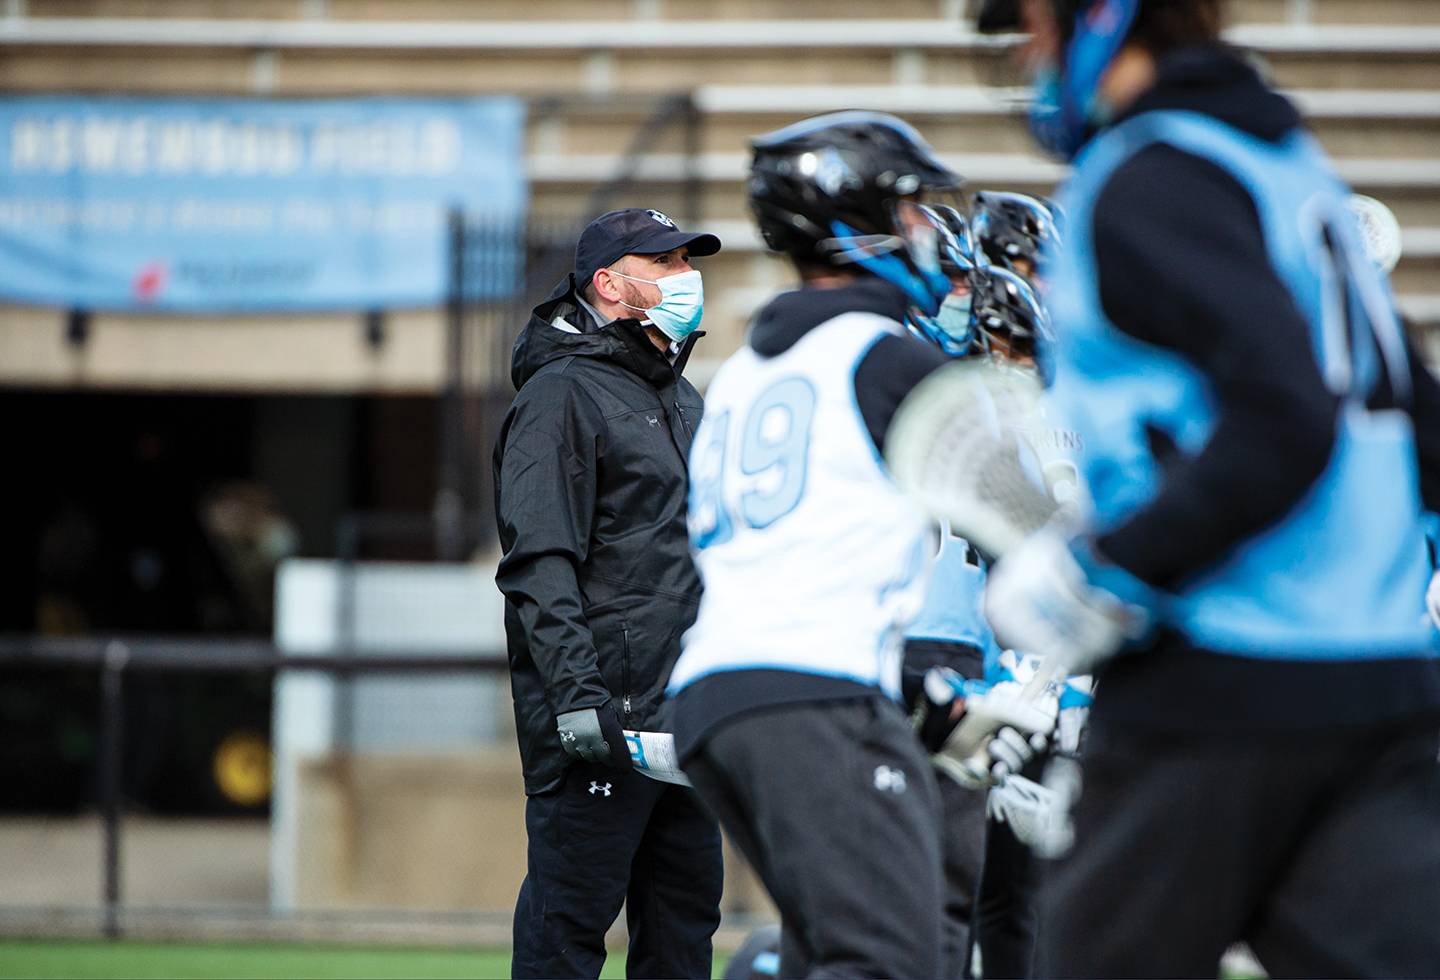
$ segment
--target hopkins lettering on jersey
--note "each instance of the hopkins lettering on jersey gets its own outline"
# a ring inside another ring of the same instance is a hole
[[[1033,481],[1045,489],[1056,502],[1067,508],[1082,510],[1089,505],[1078,463],[1085,441],[1077,430],[1050,426],[1043,400],[1035,424],[1024,430],[1025,441],[1034,454],[1034,459],[1022,458]]]

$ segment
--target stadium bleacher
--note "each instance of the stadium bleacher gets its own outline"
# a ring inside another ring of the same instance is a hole
[[[1043,194],[1064,170],[1034,153],[1018,117],[1019,93],[1001,42],[972,34],[961,20],[965,0],[785,0],[251,0],[11,0],[0,12],[0,91],[299,95],[520,93],[538,100],[558,92],[587,96],[531,117],[527,159],[535,214],[569,216],[614,172],[646,110],[628,96],[691,90],[703,116],[698,160],[704,221],[723,235],[728,249],[705,265],[710,303],[702,372],[738,345],[749,311],[788,276],[783,266],[765,257],[744,216],[745,137],[813,113],[843,106],[885,109],[911,118],[976,187],[999,186]],[[1432,357],[1440,352],[1440,96],[1433,68],[1440,60],[1440,5],[1429,0],[1241,0],[1233,5],[1232,40],[1253,50],[1309,113],[1317,133],[1355,188],[1389,203],[1404,227],[1406,254],[1393,279],[1407,314],[1430,329]],[[152,329],[139,317],[96,316],[95,336],[112,338],[89,355],[90,377],[114,383],[224,386],[435,391],[443,375],[442,311],[412,311],[386,350],[371,353],[337,316],[288,317],[274,329],[333,356],[312,368],[245,339],[266,335],[272,319],[222,318],[199,336],[174,317]],[[0,309],[0,370],[5,380],[50,383],[76,376],[63,352],[64,312]],[[681,210],[687,165],[677,133],[670,133],[642,163],[642,187],[626,200]],[[149,337],[151,357],[125,356],[123,338]]]

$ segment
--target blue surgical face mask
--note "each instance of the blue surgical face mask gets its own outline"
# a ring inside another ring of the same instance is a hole
[[[917,335],[935,345],[948,357],[963,357],[971,352],[974,339],[974,331],[971,314],[972,294],[950,295],[946,297],[936,315],[930,316],[912,307],[907,321]]]
[[[969,343],[972,331],[971,314],[973,294],[967,292],[963,295],[950,294],[946,297],[934,319],[940,330],[955,341]]]
[[[645,309],[621,302],[626,307],[646,314],[648,321],[673,341],[680,342],[695,332],[701,323],[703,311],[703,285],[700,271],[692,270],[652,280],[645,280],[611,271],[614,275],[627,280],[655,285],[660,289],[661,299],[655,306]]]

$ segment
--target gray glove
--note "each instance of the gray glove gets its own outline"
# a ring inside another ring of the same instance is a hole
[[[571,757],[590,762],[626,769],[631,768],[630,755],[619,720],[612,706],[607,704],[601,708],[586,708],[562,713],[557,716],[557,728],[562,749]]]

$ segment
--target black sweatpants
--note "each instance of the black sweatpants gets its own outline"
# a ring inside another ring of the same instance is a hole
[[[980,888],[986,827],[986,795],[984,791],[966,787],[937,770],[936,775],[941,801],[941,836],[944,878],[943,946],[945,957],[944,977],[961,978],[969,975],[977,897]],[[933,667],[949,667],[969,680],[983,677],[984,660],[983,651],[968,643],[925,639],[906,641],[902,670],[902,687],[905,691],[908,710],[913,711],[920,694],[926,672]]]
[[[942,804],[942,845],[945,895],[944,902],[943,941],[945,956],[945,976],[958,980],[969,975],[974,926],[978,902],[982,896],[982,872],[986,834],[986,791],[963,786],[954,779],[937,771],[936,776]]]
[[[739,717],[714,733],[684,765],[699,792],[756,871],[782,913],[781,977],[856,977],[933,978],[941,975],[942,882],[938,792],[932,769],[902,712],[878,694],[874,698],[786,705]]]
[[[984,832],[984,856],[975,916],[975,938],[980,954],[981,972],[985,980],[1027,980],[1035,975],[1036,939],[1040,866],[1029,846],[1020,841],[1007,824],[988,819]],[[1044,761],[1044,757],[1031,761],[1022,772],[1025,777],[1038,782],[1043,777]]]
[[[588,764],[572,764],[561,787],[527,799],[528,868],[515,910],[512,973],[515,977],[597,977],[605,960],[604,936],[625,904],[630,940],[626,971],[628,977],[709,978],[712,970],[712,937],[719,924],[723,874],[719,828],[691,789],[654,781],[636,772]]]
[[[1007,824],[989,821],[985,832],[984,861],[976,913],[975,937],[980,951],[981,974],[987,980],[1027,980],[1035,975],[1038,874],[1037,860],[1027,845],[1018,839]]]
[[[1076,810],[1076,845],[1069,856],[1048,870],[1042,891],[1041,960],[1047,974],[1065,977],[1214,977],[1223,952],[1233,941],[1246,940],[1272,977],[1436,977],[1440,971],[1440,769],[1440,736],[1433,725],[1279,735],[1161,734],[1106,730],[1095,715],[1088,735],[1082,796]]]

